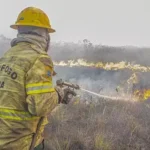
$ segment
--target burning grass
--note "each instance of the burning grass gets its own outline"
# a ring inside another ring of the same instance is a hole
[[[128,69],[133,71],[137,71],[146,72],[150,71],[150,67],[148,66],[143,66],[139,64],[134,64],[134,65],[129,62],[122,61],[117,63],[111,62],[104,63],[102,62],[92,63],[94,62],[87,62],[86,60],[82,59],[78,59],[77,61],[73,60],[69,60],[68,62],[62,61],[58,62],[54,62],[55,65],[58,66],[66,66],[71,67],[75,66],[82,67],[80,66],[84,67],[88,67],[101,68],[105,70],[119,70]]]
[[[118,101],[108,101],[101,99],[98,104],[93,104],[95,103],[89,105],[81,104],[72,105],[72,104],[61,106],[53,115],[50,119],[50,124],[47,126],[45,134],[46,138],[46,149],[49,150],[150,150],[150,108],[147,101],[147,103],[130,102],[117,100]]]

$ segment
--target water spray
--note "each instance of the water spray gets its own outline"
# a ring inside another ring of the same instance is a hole
[[[120,99],[117,97],[113,97],[100,94],[96,93],[92,91],[87,90],[82,88],[79,89],[85,92],[92,94],[101,98],[105,98],[115,100]]]
[[[86,92],[92,94],[101,98],[114,100],[125,99],[123,100],[128,100],[130,99],[119,97],[115,97],[99,94],[92,91],[90,91],[80,87],[79,85],[67,82],[66,82],[61,79],[60,79],[56,81],[56,84],[61,87],[62,86],[67,86],[68,88],[72,88],[78,90],[82,90],[80,91]]]

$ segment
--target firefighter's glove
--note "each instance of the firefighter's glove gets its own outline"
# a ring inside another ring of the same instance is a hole
[[[74,90],[67,87],[56,86],[55,89],[57,91],[59,98],[59,103],[67,104],[72,100],[73,96],[76,96],[76,92]]]
[[[75,91],[73,91],[75,90],[70,88],[66,87],[64,89],[63,87],[64,93],[64,97],[62,103],[67,104],[72,100],[73,96],[76,96],[77,95]]]

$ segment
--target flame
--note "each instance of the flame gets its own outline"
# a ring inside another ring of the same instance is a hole
[[[105,70],[121,70],[128,69],[134,71],[132,72],[136,72],[131,75],[131,76],[122,86],[126,83],[130,86],[132,84],[137,84],[138,82],[138,77],[136,73],[137,72],[148,72],[150,71],[150,67],[148,66],[143,66],[139,64],[132,64],[129,62],[122,61],[117,63],[109,62],[110,63],[96,62],[98,63],[89,62],[83,59],[79,59],[77,60],[68,60],[67,62],[63,61],[58,62],[54,61],[54,65],[58,66],[62,66],[75,67],[73,66],[80,67],[88,67],[101,68]],[[141,90],[137,90],[133,91],[133,96],[138,99],[141,100],[148,100],[146,99],[150,98],[150,89],[139,89]]]
[[[148,100],[146,99],[150,98],[150,89],[143,89],[139,90],[134,91],[134,93],[133,93],[135,97],[139,99],[140,100]]]
[[[89,62],[83,59],[77,59],[79,60],[74,61],[76,60],[68,60],[67,62],[63,61],[58,62],[54,61],[54,65],[59,66],[65,66],[72,67],[76,66],[80,67],[78,66],[88,67],[101,68],[107,70],[119,70],[128,69],[134,71],[146,72],[150,71],[150,67],[146,66],[143,66],[139,64],[136,64],[134,65],[129,62],[122,61],[117,63],[109,62],[110,63],[96,62],[98,63]]]
[[[146,100],[149,98],[150,98],[150,89],[148,89],[144,88],[146,89],[141,89],[133,91],[133,96],[139,100],[141,101]],[[128,85],[133,84],[135,85],[138,84],[139,80],[137,74],[138,73],[133,73],[129,79],[127,81]]]
[[[149,97],[150,99],[150,89],[137,89],[139,90],[135,90],[132,92],[133,98],[139,101],[143,101],[148,99]],[[127,90],[127,93],[130,93],[130,90],[134,90],[132,89],[134,85],[137,86],[135,85],[140,83],[139,82],[138,75],[135,71],[130,77],[122,86],[126,85],[124,84],[127,83],[127,88],[126,86]]]

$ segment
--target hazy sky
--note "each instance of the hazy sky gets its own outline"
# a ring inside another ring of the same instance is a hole
[[[15,31],[9,28],[10,24],[14,23],[19,12],[26,7],[31,6],[35,6],[40,8],[44,10],[50,17],[53,28],[55,28],[57,32],[52,35],[52,41],[70,41],[77,42],[78,40],[82,40],[86,38],[90,40],[91,42],[110,45],[129,45],[146,46],[150,46],[150,0],[2,0],[0,7],[0,16],[1,20],[0,27],[0,33],[5,35],[8,37],[13,37],[17,34]]]

